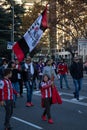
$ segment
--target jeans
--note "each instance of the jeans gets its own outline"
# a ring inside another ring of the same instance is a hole
[[[19,93],[20,92],[19,87],[19,83],[17,82],[13,83],[12,82],[13,89]],[[14,94],[13,95],[14,102],[16,102],[17,98],[17,96],[18,95]]]
[[[64,78],[66,86],[66,88],[69,88],[67,79],[67,75],[65,74],[61,74],[60,77],[60,86],[62,89],[63,85],[62,87],[63,79]]]
[[[31,102],[32,98],[33,90],[34,86],[33,88],[33,81],[28,81],[24,83],[26,84],[25,85],[27,89],[27,102]]]
[[[82,79],[84,78],[79,78],[81,79],[73,79],[73,81],[75,88],[75,94],[76,98],[79,98],[79,91],[81,90],[82,86]]]

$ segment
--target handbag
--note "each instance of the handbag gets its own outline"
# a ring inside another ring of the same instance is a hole
[[[53,86],[52,89],[52,104],[58,104],[56,103],[61,104],[62,104],[62,100],[60,95],[59,94],[58,90],[57,90],[56,86]]]

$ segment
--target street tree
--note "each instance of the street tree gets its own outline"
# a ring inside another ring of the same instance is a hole
[[[81,37],[87,38],[87,23],[86,25],[87,21],[87,6],[86,1],[78,0],[77,1],[75,0],[71,1],[67,0],[58,0],[57,7],[57,13],[58,15],[57,20],[58,36],[58,44],[60,45],[62,42],[62,45],[66,48],[71,51],[71,48],[75,50],[77,49],[78,38],[83,38]]]
[[[21,34],[20,30],[22,21],[21,19],[25,11],[24,6],[24,4],[20,5],[14,2],[16,1],[13,1],[13,2],[10,0],[5,0],[5,2],[2,2],[1,6],[0,7],[0,47],[1,51],[0,52],[0,56],[2,55],[4,56],[7,51],[7,54],[9,50],[7,50],[7,43],[8,41],[13,42],[13,38],[12,35],[14,35],[14,41],[17,41],[21,35]],[[13,6],[14,8],[14,15],[13,12]],[[2,48],[4,49],[3,52],[2,53]],[[13,22],[14,19],[14,24]],[[14,31],[13,29],[14,26]],[[10,52],[11,54],[11,49]],[[4,45],[4,48],[3,47]]]
[[[42,3],[43,5],[44,1],[46,1],[47,2],[49,6],[48,11],[49,9],[48,19],[48,23],[49,27],[48,30],[49,30],[45,36],[44,37],[45,40],[48,39],[49,39],[47,43],[49,44],[50,42],[50,48],[56,48],[56,44],[57,44],[61,47],[67,48],[73,46],[71,47],[75,49],[77,48],[77,44],[78,38],[84,37],[87,38],[87,2],[84,0],[72,0],[74,1],[67,0],[43,0]],[[24,32],[28,29],[37,17],[41,9],[42,11],[42,5],[37,3],[37,4],[35,3],[33,7],[34,8],[29,9],[29,11],[25,16],[24,14],[23,20],[23,24],[22,29],[24,29]],[[44,40],[44,42],[42,42],[42,44],[46,42]],[[24,22],[25,20],[26,22],[26,23]]]

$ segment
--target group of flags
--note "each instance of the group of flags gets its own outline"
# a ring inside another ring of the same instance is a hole
[[[23,36],[20,40],[15,43],[14,44],[12,49],[14,52],[14,53],[19,61],[21,62],[24,58],[28,52],[30,52],[36,47],[40,40],[44,32],[47,28],[48,27],[47,22],[47,5],[46,7],[42,13],[40,15],[31,26]]]

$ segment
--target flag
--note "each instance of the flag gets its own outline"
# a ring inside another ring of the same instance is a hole
[[[48,25],[47,24],[47,5],[45,9],[35,21],[27,31],[20,40],[15,43],[14,44],[12,49],[14,52],[14,53],[20,62],[23,60],[27,53],[32,51],[36,46],[39,42],[39,40],[40,40],[42,36],[44,31],[46,30]]]

